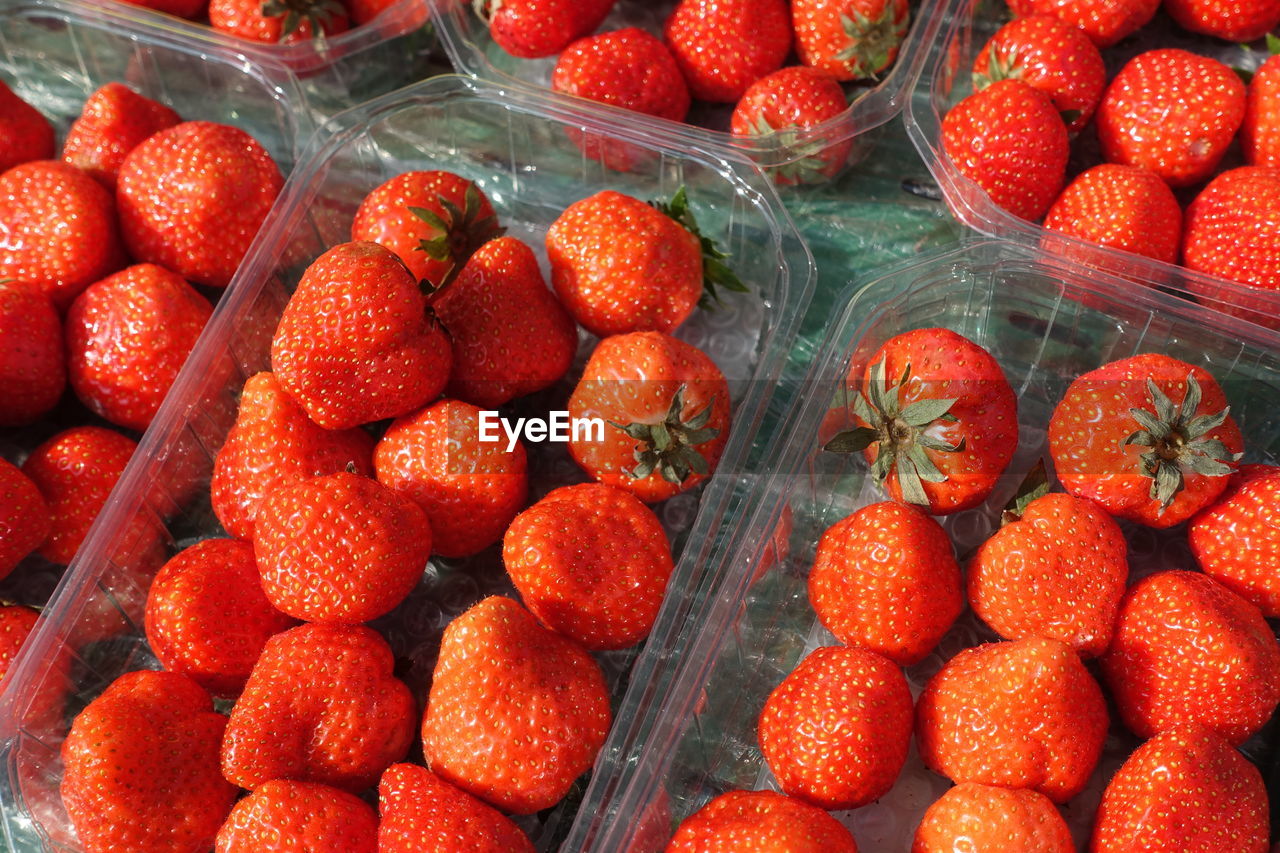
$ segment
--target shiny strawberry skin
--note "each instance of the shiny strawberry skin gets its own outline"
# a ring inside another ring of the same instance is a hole
[[[1109,47],[1142,28],[1152,19],[1160,6],[1162,0],[1008,0],[1009,6],[1015,17],[1023,17],[1031,15],[1048,15],[1083,30],[1099,48]]]
[[[1248,89],[1245,115],[1240,132],[1241,147],[1246,160],[1250,165],[1280,168],[1280,53],[1269,58],[1255,73]]]
[[[66,385],[66,362],[62,324],[55,306],[41,288],[16,282],[0,283],[0,339],[5,342],[0,352],[0,398],[6,402],[0,413],[0,426],[18,426],[36,422],[56,406]]]
[[[51,123],[36,109],[12,91],[4,81],[0,81],[0,173],[26,162],[52,159],[54,155],[55,133]]]
[[[208,0],[207,11],[210,25],[215,29],[252,41],[274,44],[308,43],[316,37],[313,21],[305,15],[293,33],[285,34],[285,14],[265,15],[263,0]],[[343,4],[339,3],[334,5],[333,13],[321,16],[321,30],[325,36],[337,35],[349,29],[350,23]],[[317,0],[309,6],[317,10],[328,5],[322,0]]]
[[[753,82],[781,67],[792,47],[792,29],[786,0],[681,0],[667,20],[664,29],[664,38],[695,99],[722,103],[736,103]]]
[[[551,56],[561,52],[575,40],[590,33],[598,27],[613,7],[615,0],[486,0],[490,34],[494,41],[511,55],[523,58],[537,58]]]
[[[1250,42],[1262,37],[1280,25],[1280,0],[1253,0],[1249,2],[1237,2],[1233,0],[1164,0],[1164,9],[1180,26],[1192,32],[1211,36],[1231,42]]]
[[[377,844],[378,818],[372,807],[352,794],[321,784],[273,779],[236,804],[217,836],[215,853],[261,853],[268,850],[337,851],[344,853],[379,853]]]
[[[1219,500],[1195,516],[1188,527],[1188,537],[1193,554],[1204,572],[1253,604],[1268,618],[1280,617],[1280,466],[1256,464],[1243,466],[1231,479],[1227,489]]]
[[[689,108],[691,99],[686,83],[670,52],[660,39],[635,26],[580,39],[567,47],[557,61],[551,80],[554,90],[646,114],[683,122]]]
[[[1246,166],[1224,172],[1213,179],[1187,209],[1183,247],[1184,264],[1190,269],[1249,285],[1270,293],[1280,290],[1280,181],[1280,167]],[[1222,293],[1220,287],[1192,285],[1204,295],[1246,305],[1250,303],[1235,295]]]
[[[858,849],[850,831],[823,810],[796,799],[769,790],[753,791],[736,790],[716,797],[682,823],[666,849],[666,853],[710,853],[717,851],[771,851],[778,853],[857,853]]]
[[[928,808],[916,831],[910,853],[951,853],[963,849],[1001,851],[1012,853],[1075,853],[1076,849],[1069,828],[1051,800],[1032,790],[1012,789],[969,782],[964,782],[948,790]]]
[[[1178,262],[1182,236],[1182,211],[1171,189],[1158,175],[1142,167],[1116,164],[1100,164],[1078,175],[1064,190],[1047,213],[1044,223],[1045,228],[1092,243],[1141,255],[1172,264]]]
[[[821,69],[841,81],[873,79],[892,64],[907,33],[911,19],[908,0],[791,0],[791,12],[795,32],[797,54],[805,66]]]
[[[2,605],[0,609],[0,686],[3,685],[11,665],[34,628],[40,616],[39,612],[29,607],[18,605]],[[0,466],[0,478],[4,477]]]
[[[385,772],[379,785],[379,798],[381,817],[378,833],[378,853],[418,853],[425,850],[467,850],[476,853],[533,853],[535,848],[524,832],[509,819],[488,805],[445,781],[424,767],[410,764],[394,764]]]
[[[844,114],[849,105],[840,84],[827,72],[802,66],[793,66],[780,69],[759,79],[750,86],[736,106],[731,118],[731,133],[744,139],[779,131],[786,140],[788,133],[817,126]],[[812,182],[833,177],[847,164],[852,147],[852,139],[832,142],[792,163],[781,164],[769,171],[775,182],[781,185]]]
[[[80,115],[70,127],[62,151],[62,160],[80,168],[99,181],[110,191],[115,192],[119,169],[130,151],[155,133],[179,124],[182,120],[178,113],[166,106],[141,95],[121,83],[110,82],[95,91],[85,102]]]

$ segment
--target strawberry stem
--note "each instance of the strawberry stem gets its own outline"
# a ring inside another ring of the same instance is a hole
[[[1001,525],[1008,524],[1019,520],[1032,502],[1050,493],[1050,483],[1046,466],[1042,457],[1027,474],[1013,497],[1003,510],[1001,516]]]
[[[313,40],[323,40],[325,35],[324,28],[333,19],[343,14],[346,9],[339,0],[264,0],[261,7],[261,15],[270,18],[284,16],[280,38],[282,42],[292,35],[306,22],[310,23]]]
[[[700,241],[703,257],[703,278],[704,292],[698,306],[708,311],[722,303],[718,288],[736,292],[749,292],[747,288],[729,267],[722,262],[730,256],[720,250],[716,243],[702,233],[688,202],[686,188],[681,186],[669,202],[653,201],[649,204],[675,221],[695,236]]]
[[[683,383],[674,394],[668,411],[663,420],[657,423],[622,423],[607,421],[610,425],[622,431],[639,443],[634,453],[636,468],[627,473],[636,480],[647,478],[656,470],[665,481],[680,486],[691,474],[706,475],[710,472],[708,463],[695,446],[708,442],[719,434],[719,429],[707,426],[715,401],[714,396],[701,411],[686,421],[682,420],[686,387]]]
[[[471,255],[487,242],[503,235],[506,230],[499,225],[495,214],[481,216],[481,198],[474,184],[468,182],[464,195],[464,205],[462,210],[441,194],[437,194],[437,202],[444,213],[444,217],[427,207],[409,206],[410,212],[438,233],[429,239],[421,239],[416,249],[424,252],[433,260],[440,262],[451,261],[449,268],[439,283],[433,283],[433,290],[440,290],[455,279]]]

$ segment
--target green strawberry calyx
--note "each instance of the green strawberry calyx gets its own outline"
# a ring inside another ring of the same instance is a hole
[[[1160,504],[1159,513],[1167,509],[1185,486],[1184,469],[1205,477],[1229,476],[1234,469],[1232,464],[1243,456],[1239,453],[1232,453],[1221,440],[1209,436],[1228,419],[1230,406],[1217,412],[1195,415],[1203,397],[1200,385],[1193,374],[1188,374],[1186,393],[1180,406],[1176,406],[1152,379],[1146,381],[1153,409],[1132,408],[1129,413],[1142,428],[1128,436],[1122,444],[1152,448],[1140,455],[1142,474],[1152,479],[1149,496]]]
[[[493,15],[502,7],[502,0],[472,0],[472,7],[476,15],[486,23],[491,22]]]
[[[947,480],[927,451],[942,453],[959,453],[965,449],[965,439],[954,445],[927,433],[927,428],[939,421],[955,423],[958,419],[949,412],[958,399],[920,399],[902,408],[899,394],[910,378],[911,368],[909,364],[904,368],[901,378],[894,384],[887,379],[885,361],[881,360],[871,367],[871,378],[866,391],[854,394],[853,411],[866,425],[839,433],[824,445],[824,451],[839,453],[861,452],[876,444],[877,452],[871,474],[883,485],[891,471],[896,473],[903,500],[914,505],[929,507],[930,503],[923,482],[939,483]]]
[[[688,201],[685,187],[681,186],[674,194],[669,202],[653,201],[649,203],[655,209],[671,218],[695,236],[700,242],[703,258],[703,281],[704,291],[699,303],[700,308],[711,310],[722,302],[719,292],[720,288],[734,292],[749,292],[747,288],[732,269],[723,262],[730,256],[719,249],[716,243],[701,232]]]
[[[879,18],[872,19],[857,10],[851,10],[851,14],[840,14],[841,25],[848,42],[846,46],[835,54],[834,59],[845,64],[851,74],[857,79],[874,79],[877,73],[889,65],[891,54],[901,44],[902,34],[909,23],[909,18],[901,22],[897,21],[897,10],[892,2],[887,2]]]
[[[800,126],[793,122],[775,128],[763,114],[758,114],[752,122],[754,136],[765,137],[776,133],[780,145],[800,156],[796,160],[767,167],[780,182],[791,184],[805,184],[823,182],[827,177],[827,170],[833,165],[822,155],[827,146],[825,138],[817,138],[801,143],[799,139]]]
[[[1050,482],[1047,469],[1043,459],[1039,459],[1034,467],[1027,473],[1015,494],[1004,508],[1001,515],[1001,525],[1009,524],[1020,520],[1031,503],[1050,493]]]
[[[713,439],[720,433],[719,429],[707,426],[715,403],[714,396],[701,411],[686,421],[682,419],[686,386],[682,384],[674,394],[668,411],[663,420],[657,423],[622,423],[607,421],[610,425],[622,431],[639,443],[634,453],[637,466],[627,473],[636,480],[647,479],[655,470],[666,481],[679,486],[693,474],[705,476],[709,473],[708,463],[696,447]]]
[[[503,235],[506,230],[499,226],[495,213],[481,217],[481,197],[474,184],[469,182],[464,192],[464,205],[462,210],[442,195],[437,195],[437,201],[444,216],[426,207],[409,206],[410,213],[437,231],[437,236],[421,240],[416,250],[425,252],[433,261],[452,263],[440,283],[432,283],[434,290],[442,289],[456,277],[472,254],[487,242]]]
[[[988,52],[987,72],[981,74],[974,72],[973,77],[973,87],[975,91],[981,90],[997,82],[1007,79],[1021,79],[1023,75],[1023,69],[1019,62],[1016,48],[1008,48],[1002,51],[993,43]]]
[[[312,39],[323,40],[325,36],[324,30],[331,20],[345,13],[345,8],[339,0],[264,0],[261,7],[261,14],[266,18],[284,17],[280,38],[282,42],[299,30],[305,21],[310,24]]]

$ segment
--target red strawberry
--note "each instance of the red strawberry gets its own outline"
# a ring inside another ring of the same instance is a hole
[[[191,19],[197,19],[203,15],[208,0],[125,0],[125,2],[184,18]]]
[[[682,822],[665,853],[715,853],[719,851],[772,851],[779,853],[857,853],[858,849],[849,830],[824,811],[801,801],[772,791],[738,791],[724,793]]]
[[[893,62],[908,31],[911,17],[908,0],[792,0],[791,5],[798,54],[802,64],[826,71],[838,80],[856,80],[873,79]]]
[[[929,807],[916,831],[910,853],[954,853],[959,850],[988,851],[996,853],[1075,853],[1076,848],[1066,822],[1050,800],[1036,791],[1004,788],[965,781],[950,789]]]
[[[385,10],[397,6],[399,0],[344,0],[352,26],[361,26],[372,21]],[[425,14],[427,10],[421,9],[419,14]]]
[[[6,402],[0,413],[0,427],[25,425],[38,421],[58,404],[66,384],[66,371],[62,324],[57,311],[47,295],[40,288],[15,282],[0,282],[0,338],[5,344],[0,350],[0,398]]]
[[[596,29],[612,9],[615,0],[478,0],[476,6],[482,16],[488,20],[490,34],[494,41],[511,55],[524,58],[537,58],[555,55],[563,50],[574,41]]]
[[[266,783],[237,803],[217,836],[216,853],[261,853],[268,850],[327,851],[341,851],[345,853],[378,853],[378,817],[370,806],[351,794],[325,785],[297,781],[275,780]]]
[[[1267,853],[1269,812],[1266,790],[1259,770],[1213,732],[1200,726],[1181,726],[1152,738],[1134,751],[1110,780],[1097,811],[1089,853]]]
[[[218,751],[227,718],[215,712],[209,695],[184,675],[139,670],[121,675],[77,716],[61,749],[65,768],[61,784],[62,802],[86,853],[164,853],[209,849],[235,798],[236,788],[223,779],[218,767]]]
[[[1219,500],[1195,516],[1188,527],[1188,536],[1192,551],[1204,572],[1253,604],[1268,618],[1280,617],[1280,467],[1256,464],[1243,466],[1231,479],[1228,487]]]
[[[479,552],[499,540],[526,501],[528,490],[526,449],[518,440],[509,452],[505,434],[492,443],[481,440],[481,409],[457,400],[439,400],[416,414],[395,420],[378,444],[373,458],[379,482],[414,501],[424,511],[430,525],[432,549],[443,557],[465,557]]]
[[[60,161],[44,160],[17,165],[0,175],[0,222],[4,222],[6,237],[0,244],[0,279],[12,278],[43,289],[60,309],[65,309],[86,286],[125,266],[126,258],[117,225],[115,207],[108,191],[81,170]]]
[[[1241,147],[1247,162],[1252,165],[1280,168],[1280,40],[1270,42],[1274,54],[1256,71],[1248,88],[1245,116],[1240,131]]]
[[[445,629],[422,725],[423,750],[428,767],[443,779],[509,813],[530,814],[558,803],[581,774],[591,767],[612,723],[605,678],[594,660],[575,643],[540,626],[532,615],[509,597],[486,598],[453,620]]]
[[[1180,26],[1192,32],[1211,36],[1233,42],[1251,42],[1264,36],[1280,24],[1280,0],[1253,0],[1247,3],[1236,2],[1232,0],[1164,0],[1164,9]]]
[[[148,644],[165,669],[186,675],[216,696],[234,696],[240,692],[268,638],[291,627],[295,621],[271,606],[261,588],[251,544],[231,539],[208,539],[179,552],[164,565],[151,584],[145,612],[145,628]]]
[[[1110,82],[1099,106],[1095,120],[1104,157],[1110,162],[1140,166],[1151,170],[1175,188],[1203,182],[1214,171],[1243,121],[1247,90],[1237,74],[1217,60],[1178,49],[1161,49],[1145,52],[1130,60]]]
[[[386,770],[379,785],[381,820],[378,832],[378,853],[420,853],[424,851],[466,850],[475,853],[533,853],[534,848],[528,837],[510,820],[480,800],[444,781],[426,768],[409,764],[395,764]]]
[[[1072,181],[1053,204],[1044,220],[1045,228],[1090,242],[1171,263],[1178,263],[1182,232],[1182,211],[1170,188],[1158,175],[1142,167],[1116,164],[1101,164],[1083,172]]]
[[[892,497],[925,508],[932,514],[947,514],[982,504],[998,481],[1018,444],[1017,400],[996,360],[984,348],[945,328],[926,328],[897,335],[885,342],[870,358],[865,369],[854,363],[847,378],[858,426],[827,441],[825,449],[836,452],[863,451],[875,475]]]
[[[247,380],[241,394],[236,419],[216,457],[210,486],[212,509],[228,533],[240,539],[252,540],[259,505],[266,496],[282,488],[301,483],[311,478],[350,469],[355,473],[372,476],[373,438],[362,429],[326,430],[311,422],[302,409],[283,389],[273,373],[262,372]]]
[[[1024,219],[1039,219],[1063,187],[1069,151],[1068,133],[1061,116],[1049,97],[1021,80],[1007,79],[993,84],[965,98],[947,113],[943,122],[943,148],[958,171],[985,191],[997,205]]]
[[[1183,250],[1184,264],[1190,269],[1249,285],[1273,296],[1280,286],[1280,168],[1253,166],[1229,170],[1215,177],[1187,209]],[[1193,282],[1191,287],[1207,297],[1221,300],[1224,296],[1219,288],[1202,286]],[[1273,297],[1263,309],[1275,314]],[[1275,319],[1261,321],[1274,326]],[[1228,295],[1233,302],[1241,301]]]
[[[2,605],[0,609],[0,686],[3,686],[11,665],[38,621],[40,614],[35,609],[19,605]],[[0,465],[0,478],[3,478],[3,465]]]
[[[252,41],[288,44],[317,40],[344,32],[350,25],[344,4],[338,0],[208,0],[209,23],[215,29]]]
[[[885,656],[902,666],[917,663],[930,653],[964,608],[960,569],[947,534],[937,522],[914,507],[890,501],[866,506],[828,528],[819,542],[808,582],[809,600],[823,625],[843,644],[862,647]]]
[[[80,168],[114,192],[120,167],[131,150],[157,132],[179,124],[183,120],[174,110],[139,94],[121,83],[111,82],[98,89],[85,101],[81,114],[70,127],[62,152],[62,160]]]
[[[745,138],[764,137],[776,132],[781,143],[794,145],[799,131],[821,125],[845,113],[849,105],[842,88],[831,75],[823,71],[802,66],[794,66],[781,69],[759,79],[749,87],[735,108],[731,120],[732,135]],[[828,143],[819,138],[814,140],[798,159],[773,166],[769,172],[778,184],[812,183],[833,177],[847,164],[852,147],[852,139]]]
[[[557,60],[551,82],[554,90],[646,114],[678,121],[684,121],[690,105],[688,88],[670,52],[660,39],[636,26],[579,39],[568,46]]]
[[[1110,514],[1155,527],[1170,527],[1185,520],[1221,495],[1242,449],[1241,431],[1228,414],[1227,399],[1213,377],[1201,367],[1159,354],[1144,354],[1109,363],[1074,379],[1049,422],[1049,446],[1057,476],[1069,494],[1099,502]]]
[[[372,479],[344,471],[278,489],[260,502],[254,530],[254,550],[264,592],[275,607],[298,619],[327,624],[354,624],[369,621],[394,609],[416,585],[425,568],[433,540],[426,514],[415,502]]]
[[[449,341],[427,308],[426,298],[411,274],[392,252],[374,243],[346,243],[329,249],[308,267],[283,313],[272,343],[272,368],[282,387],[304,408],[311,419],[326,429],[345,429],[389,417],[397,417],[415,411],[438,396],[448,380],[452,358]]]
[[[832,811],[864,806],[888,792],[901,772],[910,744],[912,724],[912,698],[904,675],[897,665],[876,653],[859,648],[827,647],[814,650],[774,689],[766,701],[758,723],[759,748],[784,793]]]
[[[1057,18],[1065,23],[1082,29],[1099,48],[1109,47],[1142,28],[1151,20],[1160,5],[1160,0],[1008,0],[1009,6],[1015,16],[1046,15]]]
[[[375,784],[385,768],[404,757],[413,738],[415,702],[408,688],[392,675],[394,662],[390,647],[377,632],[362,626],[335,626],[306,624],[269,638],[231,714],[222,744],[222,770],[227,779],[252,791],[270,780],[283,778],[320,783],[356,793]]]
[[[570,452],[578,464],[596,481],[624,488],[649,504],[693,488],[713,473],[728,438],[731,416],[728,384],[712,360],[694,346],[656,331],[607,337],[598,344],[568,402],[570,419],[596,418],[604,422],[599,433],[588,428],[583,435],[570,436]]]
[[[446,390],[450,395],[493,410],[515,398],[552,386],[570,369],[577,347],[577,330],[571,317],[547,287],[532,250],[524,243],[512,237],[500,237],[485,244],[471,256],[456,279],[429,298],[429,305],[447,331],[452,344],[453,364]]]
[[[1124,598],[1111,649],[1102,659],[1102,669],[1125,724],[1144,739],[1188,721],[1208,726],[1235,745],[1243,742],[1267,721],[1280,702],[1280,646],[1258,609],[1206,575],[1185,571],[1166,571],[1148,577],[1133,586]]]
[[[12,91],[4,82],[0,79],[0,172],[4,172],[15,166],[31,161],[52,159],[54,155],[55,137],[53,126],[40,112]]]
[[[192,120],[158,132],[132,149],[118,170],[117,191],[121,228],[129,251],[137,261],[158,264],[195,283],[221,288],[228,285],[283,184],[281,172],[264,148],[247,133],[232,126]]]
[[[957,782],[977,782],[1004,787],[1031,788],[1059,803],[1070,799],[1083,789],[1099,758],[1109,723],[1103,693],[1074,650],[1055,640],[1036,638],[986,644],[957,653],[928,683],[918,701],[916,727],[921,756],[927,766]]]
[[[792,47],[792,29],[786,0],[680,0],[663,27],[665,40],[695,99],[735,104],[752,83],[782,66]]]

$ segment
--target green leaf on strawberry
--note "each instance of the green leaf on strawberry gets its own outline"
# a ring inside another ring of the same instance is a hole
[[[703,252],[703,277],[704,293],[698,304],[701,308],[709,310],[722,303],[718,288],[736,292],[748,292],[748,288],[724,262],[729,256],[720,249],[714,241],[702,233],[691,208],[689,207],[686,188],[682,185],[668,202],[654,201],[650,203],[654,208],[674,220],[698,238]]]

